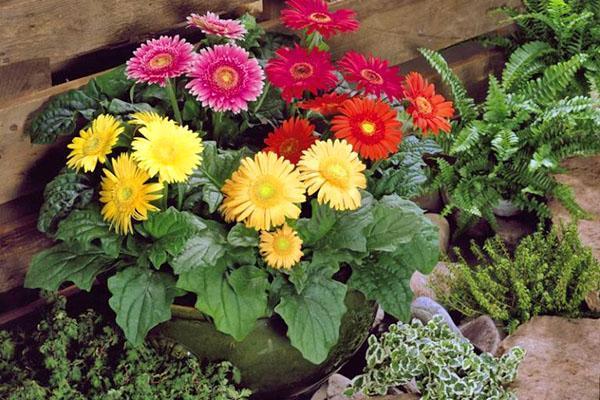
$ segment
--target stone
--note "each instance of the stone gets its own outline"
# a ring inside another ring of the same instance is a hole
[[[403,394],[392,395],[373,397],[369,397],[366,399],[373,400],[418,400],[420,397],[414,394],[403,393]]]
[[[590,292],[586,297],[585,300],[588,307],[592,312],[596,313],[600,313],[600,290]]]
[[[344,395],[344,391],[350,386],[352,381],[348,378],[340,374],[334,374],[329,378],[326,392],[327,396],[327,400],[366,400],[367,398],[364,394],[358,393],[350,397]]]
[[[327,384],[324,384],[314,393],[310,400],[327,400]]]
[[[523,212],[517,207],[509,200],[500,199],[497,204],[492,210],[495,215],[499,217],[513,217],[518,215]]]
[[[439,229],[439,245],[441,254],[446,255],[448,254],[449,245],[450,241],[450,226],[446,218],[438,214],[431,213],[427,213],[424,215],[432,221]]]
[[[507,218],[497,217],[496,220],[497,224],[495,232],[499,235],[507,246],[513,249],[517,247],[522,238],[535,232],[536,228],[536,222],[533,218],[529,219],[523,217]]]
[[[598,400],[600,396],[600,319],[569,319],[553,316],[536,317],[519,327],[514,333],[503,340],[500,346],[499,355],[507,352],[512,346],[522,346],[528,353],[519,368],[517,379],[511,386],[519,400],[563,400],[567,399],[588,400]]]
[[[411,316],[418,319],[425,324],[431,320],[436,315],[441,315],[444,321],[451,329],[453,331],[462,337],[462,334],[446,310],[439,304],[430,298],[421,296],[416,298],[411,305]]]
[[[426,193],[411,199],[417,205],[424,210],[434,213],[438,213],[442,211],[444,205],[442,199],[440,192],[437,190],[429,193]]]
[[[431,288],[431,283],[437,282],[438,287],[446,289],[448,288],[441,282],[450,275],[450,270],[445,262],[439,262],[430,274],[426,275],[423,274],[418,271],[415,271],[412,276],[410,282],[410,287],[415,297],[425,296],[437,301],[435,291]]]
[[[483,315],[473,320],[460,325],[459,328],[463,336],[469,340],[476,348],[483,352],[487,352],[493,355],[496,354],[502,338],[502,336],[494,321],[488,315]]]

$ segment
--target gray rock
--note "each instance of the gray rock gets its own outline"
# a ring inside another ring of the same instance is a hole
[[[438,214],[430,213],[426,213],[425,216],[431,220],[434,224],[438,226],[439,230],[439,245],[441,254],[447,255],[450,241],[450,226],[447,220],[442,216]]]
[[[443,203],[441,195],[439,191],[435,189],[435,191],[418,196],[410,199],[415,203],[421,208],[430,212],[437,213],[441,212],[443,207]]]
[[[461,325],[459,328],[464,337],[468,339],[475,347],[483,352],[487,352],[493,355],[496,353],[501,342],[502,336],[495,323],[489,316],[483,315],[473,320]]]
[[[329,378],[326,392],[327,396],[327,400],[366,400],[367,398],[365,395],[358,393],[350,397],[344,395],[344,391],[351,385],[351,380],[348,378],[340,374],[334,374]]]
[[[434,290],[431,287],[431,283],[437,282],[438,288],[443,288],[444,292],[448,291],[447,285],[443,284],[444,279],[450,275],[450,270],[445,262],[439,262],[430,274],[426,275],[416,271],[413,274],[410,281],[410,287],[415,297],[419,297],[423,296],[428,297],[434,300],[437,300]]]
[[[509,248],[516,248],[522,238],[535,232],[537,222],[532,219],[528,220],[524,218],[503,218],[499,217],[496,219],[497,225],[495,231]]]
[[[327,384],[324,384],[314,393],[310,400],[327,400]]]
[[[458,327],[457,327],[448,313],[442,306],[430,298],[421,296],[423,297],[418,297],[411,303],[411,316],[418,319],[425,324],[431,320],[436,315],[441,315],[444,321],[451,329],[453,331],[462,337],[462,334]]]
[[[596,290],[591,292],[586,296],[585,300],[587,305],[592,312],[596,313],[600,313],[600,290]]]
[[[508,200],[501,199],[493,209],[493,213],[497,216],[502,217],[512,217],[522,213],[523,212],[510,201]]]

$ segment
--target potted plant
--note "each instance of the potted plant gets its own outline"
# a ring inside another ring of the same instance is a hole
[[[224,20],[211,13],[189,17],[190,26],[202,29],[207,37],[194,46],[176,36],[150,40],[137,49],[127,64],[91,81],[87,86],[55,98],[32,121],[30,132],[34,142],[49,143],[84,126],[70,142],[66,168],[47,186],[38,226],[58,243],[34,257],[26,278],[26,287],[56,290],[67,280],[88,291],[97,277],[106,278],[116,321],[132,344],[140,344],[150,331],[163,340],[175,341],[205,360],[232,360],[241,371],[243,384],[262,397],[278,398],[305,390],[338,368],[363,342],[373,319],[373,300],[398,319],[408,319],[411,296],[408,282],[415,269],[428,273],[438,258],[437,229],[423,214],[423,210],[397,193],[404,180],[392,180],[384,190],[370,190],[402,161],[394,158],[403,135],[401,102],[421,133],[448,131],[453,108],[418,73],[409,76],[404,87],[398,69],[377,58],[350,52],[334,67],[324,39],[336,33],[359,28],[352,10],[330,11],[324,2],[291,1],[281,15],[285,25],[300,30],[300,44],[287,37],[268,35],[247,15],[238,20]]]

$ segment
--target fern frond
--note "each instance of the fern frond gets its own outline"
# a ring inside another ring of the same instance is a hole
[[[500,122],[505,120],[509,116],[510,112],[506,93],[500,85],[497,79],[493,75],[489,75],[489,81],[488,92],[484,107],[484,120],[490,122]]]
[[[547,42],[535,41],[526,44],[518,48],[510,57],[504,69],[502,76],[502,85],[503,89],[509,92],[516,86],[529,79],[536,73],[540,72],[545,67],[545,63],[538,61],[544,56],[554,51],[551,45]]]

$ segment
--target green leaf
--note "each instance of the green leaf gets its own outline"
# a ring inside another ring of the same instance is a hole
[[[130,103],[116,98],[112,99],[108,105],[107,110],[110,114],[116,115],[120,115],[133,113],[140,112],[157,112],[153,107],[146,103]]]
[[[420,220],[420,228],[410,242],[399,245],[395,254],[395,258],[399,264],[412,270],[415,269],[425,274],[427,274],[431,272],[439,260],[440,253],[439,246],[439,227],[425,217]]]
[[[149,330],[160,323],[171,319],[171,311],[170,307],[177,293],[174,279],[170,274],[137,267],[126,267],[108,280],[108,287],[112,295],[109,301],[110,307],[115,311],[117,324],[122,328],[128,341],[137,346],[141,344]]]
[[[200,113],[201,107],[199,102],[194,98],[188,98],[185,102],[182,111],[182,117],[184,121],[191,121],[195,119]]]
[[[182,212],[172,207],[165,211],[151,214],[149,217],[142,225],[143,230],[150,235],[153,241],[148,250],[148,258],[156,268],[160,268],[163,264],[167,262],[169,257],[173,257],[181,253],[188,239],[196,232],[206,229],[207,227],[199,217],[187,212]]]
[[[24,286],[27,288],[40,288],[52,291],[58,290],[61,285],[65,282],[70,281],[82,290],[89,291],[97,275],[108,268],[114,263],[114,259],[106,256],[102,250],[90,248],[83,249],[64,244],[60,244],[43,251],[34,256],[26,276]]]
[[[54,97],[40,112],[36,114],[28,128],[28,132],[31,138],[32,143],[41,144],[46,144],[53,143],[59,136],[72,134],[76,129],[79,116],[83,116],[88,120],[92,119],[95,114],[100,107],[98,102],[80,90],[73,90]]]
[[[207,229],[192,236],[186,241],[181,252],[174,258],[171,264],[175,273],[180,274],[194,270],[205,269],[216,266],[219,260],[224,256],[227,249],[225,243],[225,239],[217,232]]]
[[[92,247],[94,241],[101,241],[102,247],[107,253],[107,255],[115,258],[119,255],[121,239],[118,235],[110,230],[110,226],[103,218],[98,207],[93,207],[81,210],[75,210],[65,219],[60,223],[56,234],[56,238],[65,242],[76,242],[84,249]]]
[[[296,228],[299,235],[302,239],[304,245],[313,245],[327,235],[334,226],[337,220],[337,216],[335,211],[327,205],[319,204],[317,200],[311,200],[311,206],[312,214],[310,219],[304,218],[299,219],[296,223]]]
[[[243,223],[238,223],[230,230],[227,236],[227,240],[230,245],[237,247],[258,247],[259,241],[259,237],[258,233],[255,229],[247,228]]]
[[[206,268],[199,268],[183,274],[179,278],[177,285],[181,288],[197,294],[196,308],[212,318],[217,329],[222,332],[231,335],[236,341],[241,341],[253,330],[257,319],[267,315],[267,289],[269,285],[267,272],[252,266],[245,266],[232,271],[228,276],[225,272],[227,266],[222,263],[216,267]]]
[[[39,214],[37,227],[42,232],[53,234],[56,229],[60,220],[64,219],[73,209],[85,207],[90,202],[94,192],[92,185],[87,176],[83,174],[79,174],[72,170],[65,169],[50,182],[46,186],[44,193],[44,201]]]
[[[306,359],[315,364],[319,364],[325,361],[332,347],[338,342],[341,320],[346,310],[344,302],[347,288],[345,284],[329,279],[315,279],[310,281],[301,293],[292,293],[282,297],[280,304],[275,308],[275,312],[283,318],[289,328],[287,334],[293,346],[299,350]]]
[[[135,82],[128,79],[125,73],[126,66],[122,65],[107,72],[99,76],[94,79],[95,83],[103,94],[110,98],[121,97],[128,93],[128,92]]]
[[[256,18],[248,13],[247,13],[239,18],[239,20],[245,28],[247,32],[244,36],[243,40],[237,42],[243,48],[248,50],[255,47],[260,47],[259,39],[265,34],[265,32],[261,25],[257,24]]]

